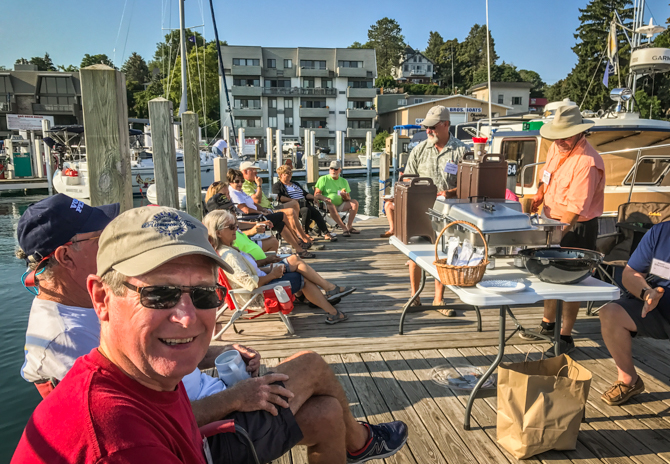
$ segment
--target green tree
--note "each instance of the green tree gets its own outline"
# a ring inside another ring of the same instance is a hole
[[[353,44],[348,47],[348,48],[353,49],[359,49],[366,48],[364,45],[357,41],[356,40]]]
[[[386,139],[389,135],[389,133],[385,130],[378,133],[373,140],[373,151],[377,152],[381,151],[382,153],[385,149]]]
[[[576,45],[572,48],[578,58],[577,64],[559,86],[554,85],[548,95],[555,99],[569,98],[579,104],[583,101],[581,108],[594,110],[605,109],[609,107],[614,103],[609,99],[609,89],[602,84],[602,80],[605,69],[604,62],[606,55],[606,41],[610,23],[616,10],[626,26],[630,27],[633,14],[630,0],[591,0],[584,9],[579,9],[580,14],[579,18],[580,24],[574,36],[577,41]],[[619,27],[618,39],[619,49],[620,76],[626,76],[630,54],[630,48],[623,32]],[[611,76],[609,81],[611,89],[619,84],[617,76]]]
[[[144,59],[137,53],[133,52],[121,68],[121,72],[125,74],[127,80],[131,80],[138,83],[143,84],[148,82],[150,78],[149,69]]]
[[[401,54],[405,46],[401,28],[396,21],[387,17],[384,17],[371,26],[368,32],[368,41],[367,45],[376,50],[377,64],[378,75],[391,75],[391,68],[398,65]]]
[[[660,99],[656,96],[650,96],[644,89],[640,89],[635,92],[636,107],[641,118],[650,119],[663,119],[664,113]]]
[[[436,63],[440,57],[441,49],[445,42],[442,36],[438,32],[432,31],[429,34],[429,38],[427,47],[423,53],[426,57]]]
[[[31,64],[36,65],[39,71],[57,71],[57,69],[53,62],[48,53],[45,53],[44,57],[33,57],[29,60],[22,57],[16,60],[15,64]]]
[[[514,65],[503,62],[501,65],[492,64],[491,69],[491,82],[520,82],[524,81]],[[488,69],[484,66],[475,71],[474,78],[474,84],[485,82],[488,80]]]
[[[171,69],[177,60],[180,52],[180,30],[174,30],[164,36],[164,41],[156,44],[156,50],[154,54],[150,69],[158,68],[161,74],[165,76],[169,74]],[[199,33],[190,29],[185,29],[187,56],[194,47],[201,48],[205,46],[205,38]],[[223,41],[222,45],[228,44]]]
[[[375,81],[375,87],[380,88],[391,88],[396,87],[396,82],[395,80],[392,76],[386,75],[382,76],[379,76]]]
[[[106,54],[97,54],[95,55],[85,54],[81,62],[80,67],[81,68],[97,64],[104,64],[111,67],[116,68],[112,62]]]
[[[71,64],[71,65],[66,66],[62,65],[58,65],[57,67],[59,71],[64,72],[78,72],[79,70],[80,69],[76,66]]]
[[[455,60],[462,66],[459,66],[460,82],[464,87],[468,88],[478,83],[475,79],[475,73],[483,69],[486,70],[487,62],[487,50],[486,46],[487,30],[486,26],[475,24],[471,29],[467,37],[458,47]],[[491,65],[495,64],[498,59],[498,55],[495,51],[495,41],[489,32],[490,40],[490,55]]]
[[[462,66],[457,58],[460,44],[456,38],[445,42],[442,46],[436,62],[436,67],[438,75],[437,77],[444,85],[449,87],[450,91],[449,93],[454,94],[458,93],[457,89],[465,90],[465,85],[461,73]],[[452,84],[452,65],[453,67],[453,87]]]
[[[518,71],[522,81],[532,83],[533,85],[530,92],[530,96],[534,98],[541,97],[545,97],[546,84],[541,78],[541,76],[537,72],[530,70],[520,70]]]

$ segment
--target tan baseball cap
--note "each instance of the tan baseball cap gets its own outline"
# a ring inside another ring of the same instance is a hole
[[[426,117],[420,124],[425,127],[431,127],[437,124],[442,121],[450,121],[450,113],[447,107],[438,105],[431,108],[430,109],[427,114]]]
[[[248,161],[244,161],[246,162],[242,162],[240,166],[240,171],[244,171],[248,169],[254,169],[258,170],[260,168],[254,162]]]
[[[166,207],[146,206],[129,210],[116,217],[105,229],[100,237],[97,258],[97,275],[101,276],[112,268],[124,275],[134,277],[150,272],[165,263],[179,257],[196,254],[208,257],[227,272],[232,273],[232,268],[224,262],[209,242],[207,228],[198,220],[182,211]]]

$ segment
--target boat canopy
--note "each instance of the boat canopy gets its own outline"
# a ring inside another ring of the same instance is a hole
[[[80,134],[84,132],[84,128],[83,125],[57,125],[59,126],[54,126],[47,132],[65,132],[75,134]],[[139,136],[144,134],[144,132],[140,130],[136,129],[129,129],[129,136]]]

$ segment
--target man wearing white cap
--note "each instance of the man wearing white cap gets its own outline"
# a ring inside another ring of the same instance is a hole
[[[540,135],[544,138],[554,141],[547,154],[547,158],[537,192],[531,205],[531,212],[536,212],[543,203],[543,215],[567,224],[563,229],[562,247],[571,247],[595,250],[598,231],[598,217],[602,215],[604,207],[605,169],[601,155],[588,143],[585,132],[595,124],[588,120],[584,120],[577,106],[562,106],[557,109],[553,121],[543,125],[540,130]],[[563,320],[560,340],[554,342],[560,344],[561,353],[568,353],[576,348],[571,334],[580,306],[580,302],[563,302]],[[540,334],[551,336],[554,332],[556,316],[556,300],[544,300],[544,316],[540,326],[537,330]],[[519,334],[523,339],[540,340],[531,331]],[[550,349],[544,354],[549,357],[554,356],[554,350]]]
[[[410,154],[404,174],[414,174],[420,177],[427,177],[432,179],[438,190],[437,195],[449,198],[456,196],[457,180],[457,166],[467,149],[464,143],[450,134],[450,114],[448,108],[439,105],[431,107],[421,125],[426,128],[427,139],[414,148]],[[419,287],[421,270],[414,261],[409,260],[411,291],[413,295]],[[435,291],[433,305],[439,306],[443,304],[442,296],[444,287],[439,281],[435,279]],[[455,311],[451,309],[439,309],[440,314],[451,317],[455,315]],[[420,304],[418,297],[414,304]]]

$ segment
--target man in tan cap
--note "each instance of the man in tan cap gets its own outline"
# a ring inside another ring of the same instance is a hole
[[[605,173],[603,160],[600,155],[587,141],[585,133],[595,123],[583,119],[577,106],[564,106],[558,108],[553,121],[543,125],[540,130],[541,136],[554,141],[549,150],[539,186],[531,206],[531,212],[537,212],[540,206],[544,203],[543,216],[568,224],[563,229],[562,247],[571,247],[595,250],[598,231],[598,217],[603,213],[604,203]],[[567,353],[575,349],[571,333],[578,314],[580,302],[564,302],[561,332],[560,347],[561,353]],[[544,306],[544,316],[538,332],[548,336],[554,333],[554,326],[556,318],[556,300],[546,300]],[[531,332],[520,333],[521,338],[532,340],[539,339]],[[545,354],[552,357],[555,350],[549,349]]]
[[[421,177],[427,177],[432,179],[438,190],[437,195],[449,198],[456,196],[457,178],[457,166],[467,149],[464,143],[450,134],[450,113],[447,107],[437,106],[431,107],[421,125],[426,129],[427,139],[415,147],[410,154],[404,174],[415,174]],[[419,287],[421,269],[414,262],[409,260],[411,291],[413,295]],[[435,290],[433,304],[437,306],[443,305],[443,285],[435,279]],[[390,211],[386,214],[389,219],[391,230],[382,236],[393,235],[394,224],[391,222],[395,205],[391,202],[387,202],[385,207]],[[455,316],[455,311],[451,309],[440,309],[437,311],[446,316]],[[413,303],[420,304],[419,297]]]

